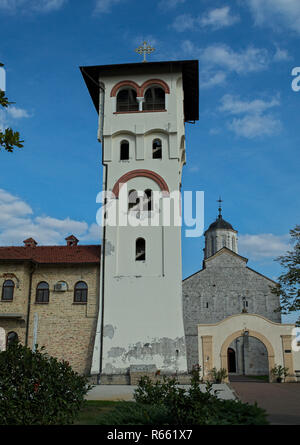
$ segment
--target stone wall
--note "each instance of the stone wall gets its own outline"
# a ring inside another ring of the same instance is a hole
[[[193,365],[198,363],[198,347],[197,328],[198,324],[216,323],[231,315],[242,313],[243,308],[243,296],[245,299],[247,312],[261,315],[274,322],[281,323],[281,314],[274,311],[279,305],[279,298],[271,293],[270,287],[275,285],[272,281],[247,267],[245,259],[225,250],[205,261],[205,269],[189,277],[183,281],[183,312],[186,341],[188,353],[188,370],[190,371]]]
[[[28,347],[32,348],[34,340],[34,319],[37,320],[36,341],[39,347],[45,346],[47,352],[51,355],[69,362],[73,369],[82,374],[90,374],[91,363],[98,311],[99,289],[99,264],[89,264],[67,265],[55,264],[53,265],[39,265],[33,273],[29,322]],[[0,268],[0,285],[1,289],[7,273],[12,273],[16,276],[9,278],[15,282],[14,301],[8,302],[0,300],[0,327],[4,328],[6,332],[15,331],[18,335],[20,340],[24,345],[26,328],[29,288],[30,266],[26,264],[9,264],[1,263]],[[74,287],[77,281],[85,281],[88,286],[88,296],[87,303],[74,303]],[[49,303],[36,303],[36,287],[40,281],[46,281],[49,285],[50,292]],[[68,286],[68,290],[64,292],[54,292],[54,285],[59,281],[65,281]],[[3,313],[12,314],[20,313],[24,315],[23,319],[11,318],[3,318]]]

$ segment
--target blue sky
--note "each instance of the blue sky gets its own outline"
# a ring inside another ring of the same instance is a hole
[[[249,258],[249,266],[275,279],[282,269],[272,260],[289,249],[289,230],[299,223],[299,156],[300,136],[299,119],[300,93],[292,91],[292,69],[300,64],[299,46],[300,30],[300,2],[296,0],[154,0],[147,2],[132,0],[0,0],[0,59],[6,67],[8,97],[17,103],[8,112],[0,112],[0,126],[10,125],[19,130],[25,140],[24,148],[13,153],[0,152],[0,245],[22,244],[23,239],[31,235],[41,244],[65,244],[64,237],[73,232],[83,243],[97,243],[98,232],[95,219],[97,208],[95,199],[102,185],[101,147],[97,140],[97,116],[79,70],[79,66],[137,62],[142,59],[133,51],[145,39],[157,49],[149,58],[154,61],[188,59],[199,59],[200,77],[200,120],[194,125],[186,124],[187,164],[184,169],[183,190],[205,190],[205,227],[217,217],[217,200],[220,194],[224,200],[223,215],[239,233],[239,253]],[[183,238],[183,277],[187,276],[202,268],[203,238]]]

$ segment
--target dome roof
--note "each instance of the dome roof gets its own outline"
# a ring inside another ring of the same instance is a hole
[[[219,229],[223,229],[234,230],[231,224],[226,221],[222,218],[222,215],[219,215],[215,222],[212,223],[209,227],[207,231]]]

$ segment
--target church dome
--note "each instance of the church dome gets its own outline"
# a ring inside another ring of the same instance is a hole
[[[223,229],[234,230],[231,224],[226,221],[222,218],[222,215],[219,215],[215,222],[212,223],[209,227],[207,231],[218,229]]]

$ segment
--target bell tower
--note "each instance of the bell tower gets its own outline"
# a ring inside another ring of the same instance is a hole
[[[106,376],[127,374],[133,366],[145,370],[158,368],[163,373],[182,373],[187,371],[182,309],[181,234],[180,224],[176,224],[171,212],[170,224],[162,219],[165,208],[180,209],[180,196],[182,170],[185,163],[185,123],[198,120],[198,61],[192,60],[81,67],[81,71],[99,116],[98,139],[102,145],[102,161],[104,170],[103,190],[111,193],[111,207],[106,208],[106,218],[103,227],[99,313],[91,373]],[[117,214],[116,224],[112,224],[114,210]]]

